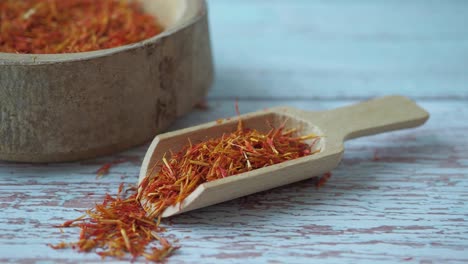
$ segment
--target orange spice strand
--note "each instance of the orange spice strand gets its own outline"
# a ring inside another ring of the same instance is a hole
[[[380,161],[380,158],[377,150],[375,150],[373,155],[373,159],[371,160],[376,161]]]
[[[54,249],[62,249],[70,247],[70,244],[65,242],[61,242],[59,243],[54,245],[52,244],[48,244],[48,246]]]
[[[20,0],[0,0],[0,52],[35,54],[68,53],[83,52],[116,47],[133,43],[149,38],[158,34],[163,30],[154,17],[143,12],[141,6],[135,1],[111,0]]]
[[[157,163],[140,185],[138,197],[142,205],[149,212],[151,217],[159,216],[167,207],[181,202],[201,184],[211,181],[298,158],[313,154],[320,150],[314,150],[313,145],[308,145],[304,140],[311,140],[315,143],[319,137],[313,134],[301,137],[293,135],[296,130],[285,130],[284,124],[277,128],[272,128],[267,134],[254,129],[244,128],[240,117],[236,131],[219,137],[195,144],[189,143],[178,152],[170,155],[165,155],[162,162]]]
[[[74,243],[68,243],[62,242],[56,245],[48,245],[55,249],[61,249],[71,247],[80,252],[95,252],[102,257],[112,257],[123,259],[127,254],[131,255],[133,259],[143,255],[150,261],[155,260],[161,261],[178,248],[173,246],[165,239],[154,234],[163,232],[165,230],[151,219],[147,217],[145,212],[136,199],[136,193],[126,198],[120,198],[122,191],[120,190],[118,195],[114,197],[107,195],[102,203],[97,205],[92,209],[87,211],[85,216],[64,223],[61,227],[79,227],[81,231],[79,240]],[[163,249],[158,249],[154,247],[149,248],[150,243],[158,239]]]
[[[100,177],[108,174],[110,170],[110,168],[115,164],[111,163],[107,163],[105,164],[99,168],[96,172],[97,176]]]
[[[316,187],[319,188],[323,187],[332,175],[330,172],[325,173],[318,181],[317,180]]]
[[[105,175],[109,174],[111,168],[116,165],[126,162],[128,161],[125,159],[119,159],[114,161],[106,163],[99,168],[96,172],[97,178],[101,177]]]
[[[180,247],[175,247],[170,244],[166,239],[157,237],[160,242],[162,246],[162,248],[153,247],[151,253],[145,253],[143,254],[148,261],[160,262],[172,255],[173,252],[179,248]]]

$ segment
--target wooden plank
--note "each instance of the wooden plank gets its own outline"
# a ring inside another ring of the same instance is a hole
[[[319,98],[360,98],[378,95],[397,94],[425,98],[468,98],[468,26],[468,2],[464,1],[341,1],[245,1],[209,1],[214,51],[217,67],[216,87],[211,94],[211,98]]]
[[[316,260],[325,263],[392,263],[404,261],[426,263],[462,263],[468,261],[468,233],[466,200],[468,196],[468,139],[466,135],[468,125],[460,121],[468,119],[468,105],[466,101],[440,100],[419,101],[431,114],[431,119],[421,128],[359,139],[347,143],[343,163],[333,172],[333,176],[323,188],[315,189],[315,180],[309,180],[174,217],[166,235],[180,239],[181,249],[168,263],[229,263],[242,261],[252,263],[309,263]],[[65,229],[64,235],[50,226],[81,215],[75,210],[85,210],[101,200],[105,192],[114,193],[121,181],[131,185],[137,181],[140,160],[146,150],[145,146],[112,156],[78,163],[40,165],[0,163],[0,263],[34,263],[38,261],[53,263],[99,262],[99,257],[93,254],[80,254],[70,250],[54,251],[44,244],[77,239],[78,229]],[[234,102],[230,100],[210,101],[209,111],[196,111],[174,124],[173,129],[232,115]],[[279,103],[306,109],[326,109],[352,103],[355,101],[325,100],[285,101]],[[96,180],[95,172],[103,163],[123,158],[130,161],[111,168],[111,175]],[[244,112],[275,106],[279,102],[265,101],[240,101],[240,108]]]

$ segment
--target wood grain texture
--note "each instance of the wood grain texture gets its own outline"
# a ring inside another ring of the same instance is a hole
[[[209,0],[217,76],[209,102],[211,108],[207,111],[195,111],[178,121],[170,130],[177,129],[234,115],[234,99],[238,96],[241,112],[249,112],[280,105],[288,105],[306,110],[323,110],[355,103],[362,98],[398,93],[410,96],[430,112],[431,117],[427,124],[420,128],[353,140],[345,144],[344,159],[327,184],[321,189],[315,189],[315,180],[309,180],[192,212],[172,218],[167,235],[180,239],[181,249],[168,263],[440,263],[468,263],[468,139],[466,135],[468,114],[468,36],[467,31],[468,1],[377,1],[367,0],[345,1]],[[79,254],[70,250],[54,251],[44,244],[77,238],[78,230],[66,229],[64,235],[50,226],[81,215],[75,210],[85,210],[101,200],[106,192],[114,193],[121,181],[131,185],[137,182],[140,163],[147,145],[113,156],[76,163],[39,165],[0,162],[0,263],[101,263],[99,257],[93,254]],[[112,167],[110,175],[98,180],[94,172],[104,163],[124,158],[129,161]]]

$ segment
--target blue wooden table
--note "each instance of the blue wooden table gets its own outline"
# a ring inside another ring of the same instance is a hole
[[[205,111],[197,110],[175,123],[171,130],[234,115],[234,102],[237,97],[242,113],[278,105],[288,105],[310,110],[328,109],[387,94],[400,94],[410,96],[430,112],[431,117],[425,127],[359,139],[347,143],[343,161],[325,186],[317,190],[313,179],[192,212],[173,218],[167,236],[180,240],[181,248],[167,263],[468,263],[468,257],[468,93],[468,1],[341,0],[331,1],[292,0],[211,0],[209,4],[217,77],[208,101],[210,108]],[[54,251],[45,244],[76,240],[78,229],[66,229],[64,234],[51,226],[80,215],[79,211],[89,208],[101,200],[106,192],[115,193],[119,183],[136,184],[140,162],[148,146],[144,146],[111,156],[76,163],[40,165],[0,163],[0,263],[96,263],[102,261],[95,254],[79,254],[70,250]],[[112,168],[110,175],[96,179],[96,170],[105,163],[120,159],[129,160]]]

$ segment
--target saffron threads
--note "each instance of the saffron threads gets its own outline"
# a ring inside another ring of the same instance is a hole
[[[187,145],[176,153],[165,154],[162,159],[150,171],[140,184],[138,197],[143,207],[147,210],[151,217],[157,217],[168,207],[181,202],[201,184],[241,173],[295,159],[316,153],[321,150],[312,150],[314,145],[318,140],[319,136],[312,134],[300,137],[296,136],[297,129],[286,130],[284,124],[277,128],[272,128],[267,134],[254,129],[244,128],[241,119],[235,132],[224,134],[219,138],[210,139],[206,141],[194,144],[189,140]],[[312,140],[312,145],[305,144],[305,140]]]
[[[332,175],[330,172],[325,173],[317,182],[316,185],[317,188],[320,188],[324,186],[325,184],[329,179]]]
[[[142,8],[137,1],[111,0],[20,0],[0,0],[0,52],[35,54],[70,53],[90,51],[115,47],[135,43],[159,34],[163,30],[154,17],[143,12]]]
[[[51,248],[56,249],[61,249],[68,248],[69,246],[69,244],[65,242],[61,242],[55,245],[51,244],[48,244]]]
[[[161,246],[162,244],[162,248],[152,247],[152,249],[151,253],[143,253],[143,256],[149,261],[160,262],[162,261],[171,255],[174,251],[178,249],[177,247],[173,247],[167,240],[159,236],[158,241],[159,239]]]
[[[104,164],[96,171],[96,178],[100,178],[108,174],[109,174],[111,168],[115,166],[123,163],[130,162],[140,164],[141,162],[140,158],[132,157],[125,157],[127,158],[122,158],[111,161]],[[125,176],[121,176],[121,178],[123,177]]]
[[[147,217],[145,212],[136,199],[136,191],[126,199],[121,197],[123,187],[121,186],[118,194],[115,198],[107,194],[104,200],[101,204],[97,204],[93,209],[86,211],[86,214],[74,220],[68,221],[58,227],[79,227],[81,230],[79,240],[74,243],[69,243],[61,242],[56,245],[48,245],[55,249],[72,248],[80,252],[95,252],[102,257],[113,257],[123,259],[128,252],[135,259],[140,256],[144,255],[148,261],[161,261],[170,255],[178,248],[171,245],[166,239],[157,235],[165,230],[153,220]],[[150,244],[156,240],[160,242],[161,248],[153,247],[149,248]]]
[[[297,129],[285,129],[285,122],[279,127],[264,133],[254,129],[244,128],[243,122],[239,118],[237,129],[231,133],[225,134],[220,137],[194,144],[188,138],[188,144],[176,153],[165,154],[143,181],[138,188],[131,188],[126,191],[123,190],[123,184],[120,185],[117,196],[113,197],[107,194],[103,202],[76,219],[65,222],[58,228],[77,227],[81,229],[79,241],[74,243],[61,243],[49,246],[55,249],[72,248],[80,252],[95,252],[102,257],[114,257],[122,260],[129,253],[133,260],[143,255],[147,261],[161,262],[179,248],[159,235],[166,230],[160,226],[161,214],[167,207],[182,201],[202,183],[211,181],[313,154],[321,150],[314,148],[315,143],[319,140],[319,136],[312,134],[304,136],[296,136]],[[111,165],[104,165],[102,171],[108,170]],[[154,241],[159,241],[159,247],[152,246]],[[306,144],[305,140],[311,140],[312,144]],[[126,192],[130,192],[129,197],[125,196]]]
[[[129,160],[123,159],[119,159],[114,161],[106,163],[99,168],[96,172],[97,178],[101,177],[105,175],[109,174],[110,169],[114,166],[119,164],[127,162]]]
[[[110,168],[115,164],[111,163],[107,163],[102,166],[96,171],[97,177],[101,177],[108,174],[110,170]]]
[[[373,155],[373,159],[371,160],[376,161],[380,161],[380,158],[377,150],[375,150]]]

